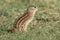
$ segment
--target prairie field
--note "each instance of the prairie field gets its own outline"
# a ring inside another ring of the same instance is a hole
[[[0,40],[60,40],[60,0],[0,0]],[[31,5],[34,5],[38,7],[38,11],[36,13],[32,22],[28,25],[27,32],[22,32],[8,33],[7,30],[11,27],[12,27],[16,18],[23,13],[24,13],[24,12],[27,8],[27,7]]]

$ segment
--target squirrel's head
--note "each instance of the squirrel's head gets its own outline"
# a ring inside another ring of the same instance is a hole
[[[39,9],[35,6],[29,6],[27,9],[27,11],[32,12],[30,13],[34,13]]]

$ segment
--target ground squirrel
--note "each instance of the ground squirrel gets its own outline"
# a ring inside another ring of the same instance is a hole
[[[29,6],[23,15],[19,17],[18,18],[15,22],[12,28],[8,30],[12,32],[17,30],[20,31],[28,31],[26,30],[29,23],[33,20],[35,12],[36,12],[38,8],[35,6]]]

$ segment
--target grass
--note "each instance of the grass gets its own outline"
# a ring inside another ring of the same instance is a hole
[[[36,0],[29,0],[31,1],[25,0],[26,1],[20,0],[12,0],[14,1],[10,0],[0,0],[0,40],[60,40],[60,0],[48,0],[50,1],[46,0],[38,0],[40,1]],[[29,31],[27,32],[22,32],[24,33],[19,32],[13,33],[9,33],[5,30],[9,30],[7,29],[9,28],[13,25],[14,21],[17,17],[18,15],[23,14],[21,13],[25,11],[25,9],[30,5],[34,5],[38,6],[39,9],[38,10],[35,15],[35,20],[31,22],[28,26],[27,30]]]

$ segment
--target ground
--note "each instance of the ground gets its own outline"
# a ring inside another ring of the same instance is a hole
[[[29,0],[31,1],[27,0],[0,0],[0,40],[60,40],[60,0]],[[13,24],[15,20],[19,15],[23,13],[28,6],[31,6],[29,5],[34,5],[38,7],[38,10],[35,15],[34,21],[33,21],[28,25],[27,32],[20,32],[12,33],[8,33],[7,31]]]

